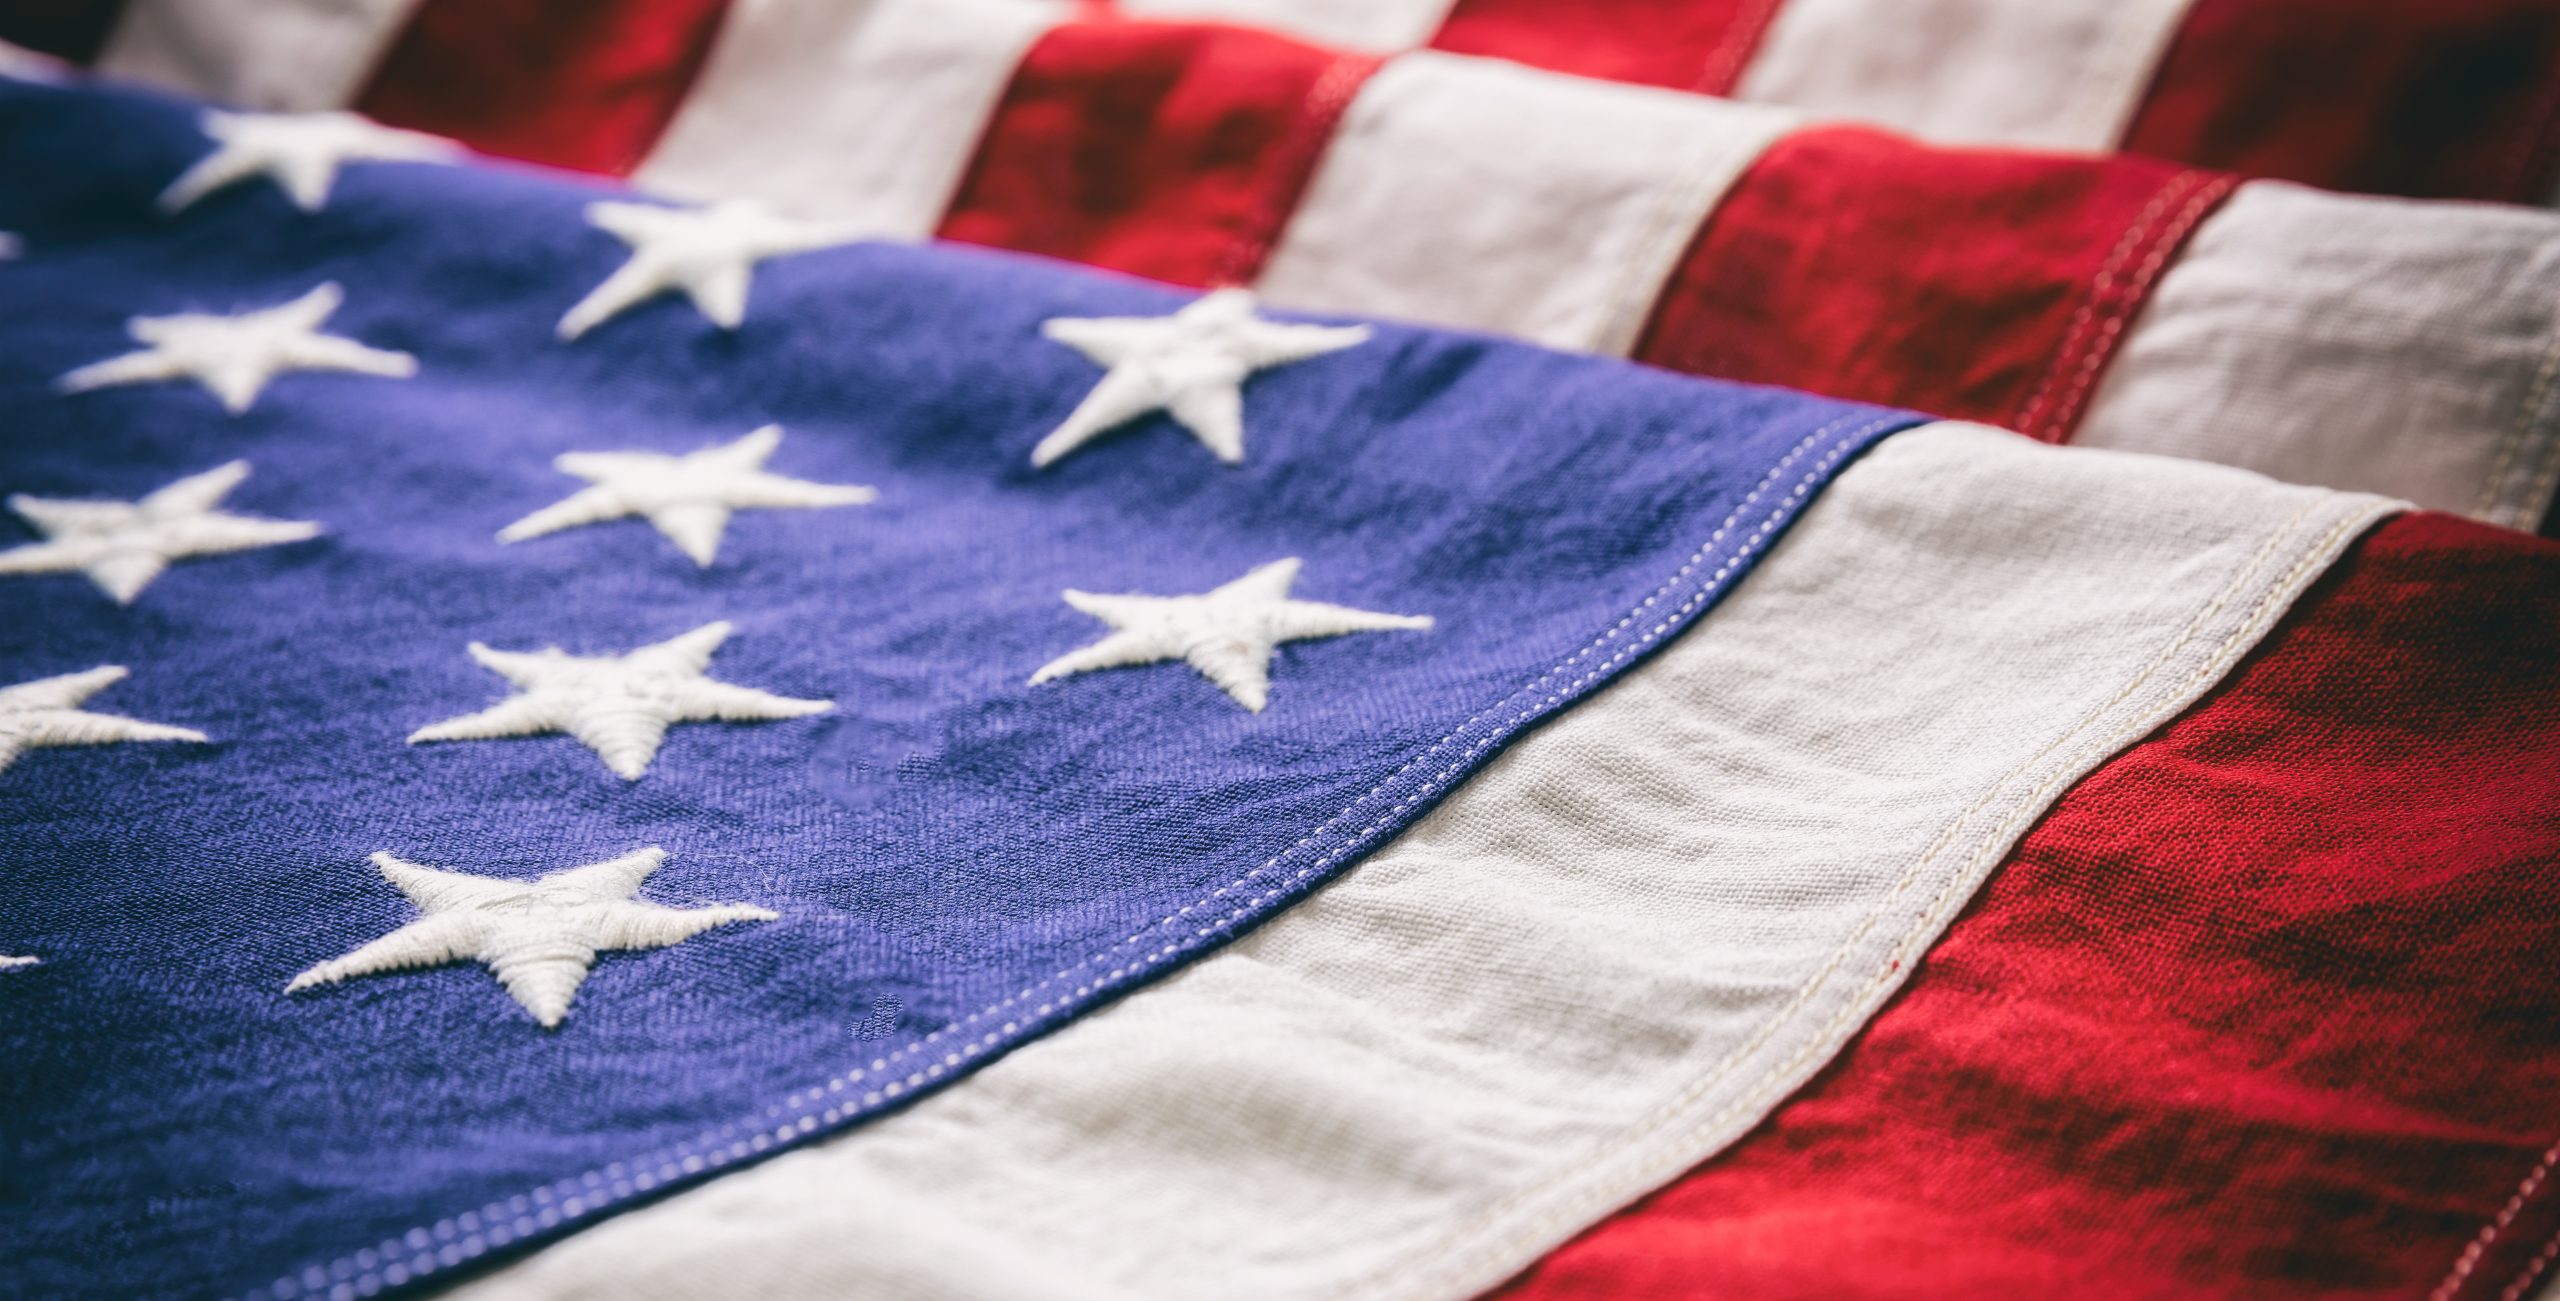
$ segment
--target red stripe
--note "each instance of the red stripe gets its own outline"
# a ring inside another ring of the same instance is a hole
[[[483,152],[591,172],[626,175],[645,158],[696,79],[716,36],[729,0],[620,0],[607,4],[528,4],[518,0],[425,0],[377,70],[356,108],[378,120],[445,135]]]
[[[2543,1273],[2560,1217],[2560,1182],[2546,1166],[2560,1117],[2560,545],[2439,515],[2390,522],[2317,586],[2231,680],[2187,715],[2102,768],[2055,807],[1849,1052],[1736,1148],[1556,1252],[1511,1289],[1523,1298],[1988,1296],[2493,1298],[2520,1295]]]
[[[2560,110],[2560,7],[2549,0],[2196,0],[2124,142],[2131,151],[2354,192],[2539,202],[2552,185],[2555,110]]]
[[[1430,44],[1448,52],[1499,57],[1565,73],[1723,95],[1733,88],[1779,6],[1780,0],[1581,0],[1569,5],[1549,0],[1458,0]]]
[[[2056,442],[2067,437],[2105,365],[2159,273],[2200,219],[2229,191],[2230,179],[2152,162],[1932,149],[1884,133],[1844,128],[1801,132],[1779,141],[1708,218],[1668,285],[1636,355],[1676,370],[1792,387],[2010,426]]]
[[[1187,285],[1246,282],[1255,275],[1304,190],[1342,112],[1378,61],[1368,56],[1341,54],[1258,31],[1218,26],[1104,21],[1066,24],[1045,34],[1017,69],[939,232],[945,238],[1045,254]]]
[[[5,41],[78,64],[93,62],[105,46],[123,7],[123,0],[36,0],[32,3],[12,3],[0,8],[0,41]]]

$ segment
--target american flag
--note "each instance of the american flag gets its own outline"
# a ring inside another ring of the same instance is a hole
[[[2532,1297],[2560,1268],[2560,546],[2542,539],[2560,471],[2560,4],[2365,0],[605,0],[122,0],[0,14],[0,352],[0,1294],[44,1296],[455,1297]]]

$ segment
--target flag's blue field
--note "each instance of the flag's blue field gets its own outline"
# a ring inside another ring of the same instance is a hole
[[[645,299],[563,342],[556,324],[634,251],[587,215],[603,188],[470,164],[350,162],[317,212],[257,175],[164,214],[154,200],[213,147],[189,106],[0,82],[0,223],[23,247],[0,267],[0,490],[32,499],[0,522],[0,692],[0,733],[18,729],[0,784],[0,955],[0,1030],[13,1291],[288,1292],[393,1287],[899,1104],[1252,925],[1356,861],[1514,737],[1700,618],[1845,462],[1906,417],[1470,337],[1381,325],[1364,337],[1229,330],[1230,350],[1308,353],[1243,379],[1239,463],[1161,411],[1100,432],[1039,467],[1032,453],[1106,374],[1052,319],[1166,318],[1189,296],[1013,257],[846,243],[764,260],[734,331],[678,292]],[[256,338],[131,320],[272,310]],[[1220,383],[1186,371],[1192,423],[1217,424]]]

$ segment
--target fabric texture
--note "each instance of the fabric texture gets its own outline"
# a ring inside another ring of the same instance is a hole
[[[1503,58],[1575,75],[1719,95],[1729,95],[1781,5],[1780,0],[1618,0],[1599,7],[1605,14],[1575,14],[1545,0],[1459,0],[1430,42],[1433,47],[1455,53]]]
[[[1817,117],[1874,123],[1937,141],[2097,151],[2112,149],[2152,78],[2157,61],[2192,0],[1787,0],[1775,17],[1734,92],[1744,100],[1789,105]]]
[[[1571,1243],[1503,1295],[1516,1298],[1887,1297],[2058,1293],[2092,1297],[2405,1298],[2517,1301],[2544,1286],[2560,1217],[2550,1149],[2560,1132],[2560,994],[2542,961],[2560,927],[2560,783],[2560,546],[2440,515],[2390,521],[2318,585],[2222,689],[2065,796],[1835,1067],[1724,1156]]]
[[[563,342],[554,322],[631,253],[588,219],[603,191],[520,170],[381,162],[348,166],[316,213],[264,182],[223,188],[172,218],[153,199],[213,144],[182,105],[0,83],[0,220],[29,250],[3,265],[0,480],[24,498],[131,500],[200,469],[210,441],[257,471],[197,480],[182,506],[237,483],[224,508],[325,530],[173,567],[122,607],[78,572],[1,575],[0,686],[125,665],[116,710],[212,742],[35,749],[0,782],[0,909],[17,969],[0,1004],[13,1175],[44,1194],[0,1223],[13,1289],[53,1294],[395,1287],[904,1103],[1279,911],[1410,822],[1509,741],[1684,630],[1752,567],[1837,469],[1913,416],[1383,324],[1324,336],[1350,346],[1273,355],[1238,395],[1247,455],[1231,465],[1163,418],[1136,419],[1044,469],[1031,452],[1104,376],[1048,322],[1173,314],[1191,295],[1024,258],[876,245],[817,248],[755,267],[735,329],[668,293]],[[608,451],[692,453],[771,422],[790,432],[765,468],[810,483],[874,487],[860,509],[746,512],[689,557],[635,519],[510,543],[496,536]],[[270,302],[323,275],[332,334],[414,358],[415,375],[284,372],[234,415],[189,379],[64,393],[56,378],[126,347],[127,316]],[[1250,573],[1314,608],[1273,613],[1267,708],[1250,713],[1230,647],[1218,682],[1179,659],[1034,681],[1103,632],[1068,594],[1205,594]],[[438,902],[517,908],[548,896],[458,881],[533,879],[664,850],[519,939],[439,925],[378,948],[419,918],[399,879]],[[879,999],[902,1008],[886,1037],[855,1038]],[[377,871],[380,852],[445,878]]]
[[[2286,480],[2396,492],[2430,506],[2531,530],[2560,486],[2560,416],[2553,389],[2560,362],[2560,230],[2543,214],[2493,206],[2345,198],[2277,182],[2252,182],[2202,224],[2185,256],[2169,264],[2096,391],[2075,442],[2238,464]]]
[[[1774,145],[1709,216],[1661,295],[1636,356],[1681,371],[1813,389],[2002,425],[2054,442],[2067,439],[2131,317],[2196,225],[2231,190],[2231,179],[2131,158],[2081,158],[1919,148],[1904,138],[1860,128],[1797,131]]]
[[[461,1297],[679,1297],[728,1290],[792,1296],[1041,1297],[1463,1297],[1499,1282],[1567,1233],[1739,1135],[1834,1052],[2058,790],[2208,690],[2383,506],[2181,462],[2056,451],[1979,427],[1935,426],[1897,436],[1845,473],[1771,557],[1698,631],[1514,748],[1392,845],[1255,936],[878,1126],[636,1212],[459,1291]]]
[[[1367,312],[1512,334],[1551,346],[1622,354],[1632,349],[1650,307],[1693,230],[1741,171],[1795,121],[1784,112],[1532,72],[1501,62],[1419,51],[1391,60],[1360,89],[1259,281],[1268,296],[1314,308],[1356,302]]]
[[[958,185],[972,148],[1023,52],[1061,11],[1029,0],[865,0],[841,5],[775,0],[735,0],[699,82],[634,178],[645,188],[697,199],[755,197],[801,217],[846,223],[874,236],[919,238],[932,233]]]

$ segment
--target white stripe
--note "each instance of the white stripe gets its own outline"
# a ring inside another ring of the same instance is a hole
[[[97,64],[104,73],[251,109],[309,111],[341,107],[353,102],[420,0],[128,0]]]
[[[1069,11],[1033,0],[742,0],[729,16],[702,78],[634,179],[647,188],[691,198],[753,197],[793,215],[850,223],[878,236],[920,238],[934,232],[974,153],[977,142],[1028,46]]]
[[[2560,216],[2514,207],[2332,195],[2280,182],[2251,182],[2201,225],[2184,255],[2167,269],[2102,381],[2075,443],[2217,460],[2298,482],[2394,494],[2424,505],[2524,528],[2536,526],[2560,479]]]
[[[1454,0],[1119,0],[1119,11],[1146,18],[1212,20],[1266,28],[1317,42],[1351,49],[1391,53],[1422,47],[1438,31]]]
[[[1360,312],[1507,333],[1556,347],[1623,354],[1631,349],[1658,293],[1699,224],[1744,168],[1795,121],[1789,113],[1670,92],[1547,73],[1500,61],[1420,51],[1393,59],[1358,93],[1259,282],[1272,300],[1310,309]]]
[[[1941,426],[1897,436],[1844,473],[1722,608],[1620,682],[1516,745],[1379,856],[1226,950],[879,1124],[622,1217],[460,1290],[458,1297],[1145,1297],[1466,1296],[1496,1284],[1577,1229],[1732,1142],[1826,1062],[1882,1003],[2009,847],[2069,783],[2200,697],[2383,506],[2201,464],[2050,448],[1977,427]]]
[[[1877,123],[1939,142],[2025,145],[2084,150],[2112,150],[2124,132],[2191,0],[1788,0],[1771,25],[1735,92],[1742,99],[1788,105],[1827,117]]]

